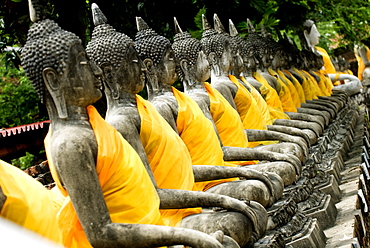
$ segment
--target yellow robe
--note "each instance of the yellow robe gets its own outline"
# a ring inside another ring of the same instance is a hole
[[[300,107],[301,102],[300,97],[296,88],[292,82],[286,76],[281,70],[277,70],[278,75],[280,76],[283,82],[288,87],[294,104],[296,108]]]
[[[298,94],[300,103],[305,103],[306,101],[302,85],[300,83],[296,77],[294,77],[294,76],[290,71],[286,70],[284,70],[285,73],[289,75],[292,79],[292,81],[291,81],[293,84]]]
[[[44,237],[57,243],[62,245],[62,238],[57,219],[57,214],[62,204],[63,198],[60,199],[58,194],[54,191],[46,189],[43,185],[27,174],[14,166],[0,160],[0,186],[4,194],[7,198],[0,212],[0,216],[37,233]]]
[[[210,98],[210,111],[214,122],[218,131],[223,146],[235,147],[248,148],[249,144],[247,136],[244,130],[243,125],[239,116],[237,112],[222,95],[220,92],[213,88],[209,83],[205,82],[204,85],[207,92]],[[232,164],[241,166],[251,164],[255,164],[259,162],[256,159],[251,161],[227,161],[227,163],[232,163]]]
[[[307,75],[308,81],[309,82],[311,86],[311,90],[313,93],[313,99],[318,99],[318,96],[323,96],[323,93],[322,93],[316,80],[310,73],[304,70],[302,70],[305,75]]]
[[[158,187],[163,189],[196,190],[195,185],[192,167],[192,161],[188,149],[180,137],[157,111],[153,105],[148,101],[137,95],[137,106],[141,121],[140,138],[146,153]],[[161,216],[166,226],[174,226],[179,225],[185,213],[188,215],[201,212],[200,208],[161,210]]]
[[[314,91],[311,86],[311,82],[307,75],[302,71],[299,70],[295,68],[293,69],[300,75],[303,80],[302,87],[305,98],[305,100],[311,100],[315,98],[313,97],[317,97],[314,95]]]
[[[238,89],[234,98],[234,102],[236,106],[237,111],[242,121],[244,129],[248,129],[267,130],[267,124],[262,115],[262,112],[257,103],[250,92],[241,84],[235,76],[229,74],[229,79],[236,85]]]
[[[319,72],[313,72],[314,74],[320,78],[320,80],[318,84],[319,87],[323,96],[330,96],[331,94],[328,88],[327,87],[327,82],[326,84],[327,79],[325,77],[322,73],[318,71]]]
[[[278,92],[283,108],[283,110],[286,112],[297,112],[291,93],[287,85],[286,86],[278,76],[277,72],[276,72],[270,68],[268,68],[269,73],[276,78],[281,88],[279,94]]]
[[[262,116],[264,119],[267,125],[272,125],[274,118],[270,115],[269,108],[265,100],[262,96],[257,89],[256,89],[243,77],[239,78],[251,89],[251,92],[250,92],[257,103],[261,111]],[[264,87],[263,85],[262,87]]]
[[[282,105],[281,101],[278,94],[274,88],[268,84],[267,80],[259,73],[256,71],[253,75],[254,78],[263,85],[260,89],[261,93],[261,94],[264,98],[266,102],[269,107],[269,111],[274,120],[279,119],[290,119],[288,115],[285,114]]]
[[[336,72],[335,68],[331,61],[330,57],[325,49],[317,46],[315,46],[316,50],[322,55],[324,62],[324,67],[326,72],[330,74],[335,74]]]
[[[100,116],[96,109],[92,106],[88,106],[87,109],[90,123],[94,132],[98,147],[96,170],[105,200],[112,222],[116,223],[139,224],[163,224],[159,210],[159,198],[150,178],[139,156],[122,136]],[[58,222],[63,235],[63,244],[67,247],[91,247],[91,246],[82,228],[67,192],[62,185],[57,174],[56,169],[52,160],[50,143],[51,141],[51,132],[50,129],[45,141],[45,147],[51,172],[58,188],[66,198],[58,214]]]
[[[188,149],[192,160],[192,165],[202,165],[225,166],[235,167],[235,165],[231,163],[225,163],[223,159],[224,154],[223,153],[220,142],[214,129],[212,122],[207,118],[194,100],[182,92],[181,92],[174,88],[172,88],[175,97],[178,103],[178,114],[176,122],[178,132]],[[195,183],[199,191],[204,191],[218,184],[236,180],[238,179],[223,179],[221,180],[215,180]]]

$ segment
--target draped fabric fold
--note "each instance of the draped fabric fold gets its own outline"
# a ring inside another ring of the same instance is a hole
[[[299,97],[300,103],[305,103],[306,101],[304,93],[302,86],[298,80],[290,71],[286,70],[284,70],[285,73],[291,77],[289,78],[292,78],[291,82],[292,82],[297,92]]]
[[[146,153],[156,181],[159,188],[165,189],[192,190],[197,190],[194,181],[194,176],[192,168],[192,160],[188,150],[183,141],[167,122],[157,111],[153,105],[138,95],[136,97],[138,110],[141,120],[140,138]],[[166,226],[175,226],[180,225],[181,219],[184,217],[185,211],[187,215],[201,212],[201,208],[193,208],[189,209],[177,209],[161,210],[161,215]]]
[[[89,121],[92,127],[98,146],[98,153],[97,157],[96,170],[105,200],[112,222],[116,223],[139,224],[163,224],[159,211],[159,198],[150,178],[139,156],[122,136],[100,116],[96,109],[92,106],[88,106],[87,109],[89,117]],[[52,149],[51,144],[51,132],[50,129],[45,141],[45,146],[51,172],[59,190],[66,196],[65,200],[58,214],[58,220],[60,228],[63,234],[63,242],[66,247],[91,247],[79,221],[67,191],[65,190],[60,181],[51,154]]]
[[[279,78],[278,73],[273,70],[270,68],[268,68],[268,70],[271,76],[275,77],[281,88],[278,94],[282,104],[283,110],[286,112],[297,112],[296,108],[289,89],[287,85],[285,85],[283,81]]]
[[[273,120],[280,119],[290,119],[289,116],[284,113],[284,110],[280,99],[278,94],[274,88],[269,85],[267,81],[260,73],[256,72],[253,75],[254,78],[263,85],[260,89],[261,93],[261,94],[264,98],[269,108],[270,115],[275,119]]]
[[[331,61],[330,57],[325,49],[317,46],[315,46],[315,49],[321,54],[323,58],[325,71],[330,74],[335,74],[336,72],[336,70],[334,66]]]
[[[208,120],[198,105],[192,98],[174,88],[172,88],[175,97],[178,103],[178,114],[176,122],[179,135],[184,142],[188,149],[192,160],[193,165],[231,166],[234,167],[235,165],[223,162],[223,153],[220,142],[214,129],[214,127],[210,120]],[[238,180],[238,179],[231,178],[229,179],[224,179],[201,182],[197,182],[195,183],[198,190],[205,191],[210,188],[221,183]]]
[[[277,70],[277,72],[284,84],[288,87],[294,104],[296,108],[300,107],[300,103],[301,103],[300,97],[296,88],[292,82],[286,76],[281,70]]]
[[[53,241],[59,244],[62,244],[62,238],[57,219],[57,214],[63,202],[64,198],[54,191],[48,190],[39,182],[21,170],[12,165],[0,160],[0,187],[6,197],[6,200],[0,212],[0,216],[39,234],[45,238]]]
[[[253,87],[244,77],[239,78],[251,89],[251,93],[256,102],[259,107],[261,111],[261,113],[267,125],[272,125],[274,119],[275,118],[271,117],[268,107],[268,106],[265,100],[262,96],[258,91],[258,90]]]
[[[256,101],[253,97],[251,93],[241,84],[235,76],[229,74],[229,79],[236,85],[238,89],[234,98],[234,102],[236,106],[237,111],[242,121],[244,129],[248,129],[267,130],[267,124],[262,115],[262,112]],[[254,142],[255,146],[258,145],[258,142]]]

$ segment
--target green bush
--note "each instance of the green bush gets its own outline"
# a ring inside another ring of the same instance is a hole
[[[35,162],[35,156],[33,154],[26,152],[26,155],[16,159],[11,160],[11,162],[13,165],[18,167],[23,170],[27,169],[29,167],[33,166]]]
[[[19,69],[11,64],[5,65],[5,53],[0,56],[0,128],[7,128],[41,121],[46,119],[46,117],[39,114],[39,99],[36,93],[28,79],[25,75],[24,69]]]

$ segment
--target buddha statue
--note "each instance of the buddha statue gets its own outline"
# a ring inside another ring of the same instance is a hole
[[[208,62],[205,57],[199,41],[190,37],[188,33],[180,31],[175,37],[175,41],[172,47],[179,62],[178,72],[180,79],[183,83],[186,95],[190,96],[200,107],[204,113],[212,122],[216,128],[215,130],[220,138],[220,142],[223,152],[223,157],[226,162],[232,162],[238,165],[244,165],[248,164],[247,159],[256,159],[272,161],[281,161],[278,154],[256,149],[247,148],[247,141],[244,129],[240,119],[236,111],[217,90],[213,89],[209,84],[204,82],[210,75]],[[278,174],[283,177],[284,184],[291,184],[295,174],[291,165],[283,163],[280,168],[286,168],[285,174],[281,170]],[[278,162],[266,163],[266,169],[268,164],[272,166],[280,163]],[[270,154],[274,157],[267,158],[266,154]],[[178,26],[177,30],[182,30]]]
[[[363,81],[363,74],[364,70],[370,66],[370,49],[364,44],[365,45],[355,46],[355,48],[354,53],[356,57],[358,65],[358,72],[357,77],[358,75],[359,80]]]
[[[91,40],[87,46],[87,53],[103,70],[104,85],[108,106],[105,120],[117,129],[128,142],[137,152],[148,171],[153,177],[160,204],[160,212],[165,225],[170,226],[180,226],[208,233],[212,233],[220,230],[226,235],[230,236],[242,247],[263,235],[266,229],[267,215],[266,211],[261,204],[253,201],[243,202],[227,196],[198,191],[195,184],[191,158],[186,146],[179,136],[157,111],[150,102],[137,95],[144,88],[145,75],[148,71],[152,70],[162,58],[162,54],[153,53],[158,60],[150,65],[147,60],[142,61],[136,48],[137,44],[124,34],[118,32],[108,24],[105,17],[95,3],[92,8],[95,26]],[[161,77],[166,80],[174,69],[170,64],[156,69]],[[153,47],[157,45],[165,49],[171,46],[166,40],[157,40],[155,44],[146,43],[145,46]],[[210,207],[214,207],[229,210],[225,212],[201,211]],[[150,32],[139,33],[137,36],[151,37]],[[166,53],[166,57],[173,63],[170,53]],[[193,221],[185,221],[189,218]]]
[[[62,234],[63,246],[68,247],[107,247],[154,247],[181,244],[197,247],[224,247],[216,239],[203,233],[181,228],[171,228],[159,225],[163,223],[159,211],[159,198],[152,181],[138,155],[116,130],[105,121],[91,105],[102,96],[100,77],[102,72],[93,61],[89,60],[79,38],[75,35],[62,29],[53,21],[48,19],[41,13],[42,7],[31,1],[30,6],[31,19],[34,23],[29,30],[27,42],[22,50],[22,63],[27,75],[47,108],[51,122],[50,130],[45,140],[45,147],[50,168],[58,190],[65,198],[56,217]]]
[[[342,74],[338,73],[330,60],[330,57],[325,49],[317,46],[319,43],[320,34],[315,24],[312,20],[306,20],[303,24],[303,34],[307,44],[308,48],[312,50],[313,52],[317,52],[323,56],[324,62],[324,66],[323,68],[327,73],[331,80],[332,80],[333,84],[337,81],[347,80],[347,82],[343,85],[339,85],[334,87],[335,89],[344,90],[351,95],[355,94],[360,92],[362,88],[360,81],[356,76],[348,74]]]

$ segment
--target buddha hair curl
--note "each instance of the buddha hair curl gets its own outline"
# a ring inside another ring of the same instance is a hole
[[[69,50],[72,45],[76,43],[81,44],[81,40],[74,34],[64,30],[55,22],[49,19],[45,19],[34,23],[29,29],[26,43],[22,49],[21,55],[22,59],[22,65],[26,73],[37,93],[42,103],[44,103],[45,93],[45,87],[42,74],[43,70],[49,67],[54,69],[59,75],[63,75],[67,67]]]
[[[212,52],[213,52],[219,57],[221,57],[225,47],[228,44],[230,44],[230,40],[224,35],[217,32],[216,30],[212,29],[208,29],[203,32],[201,40],[202,50],[204,51],[207,56]]]
[[[157,34],[153,29],[149,28],[138,31],[136,35],[134,44],[140,58],[144,60],[148,58],[152,60],[154,65],[158,65],[161,60],[164,53],[171,45],[170,41],[166,38]]]
[[[127,50],[130,45],[134,45],[133,40],[126,35],[122,33],[116,31],[111,25],[107,24],[102,24],[95,27],[93,31],[91,41],[87,44],[86,51],[89,57],[95,61],[100,67],[104,62],[108,62],[113,65],[113,67],[116,71],[120,67],[121,63],[125,58]]]

